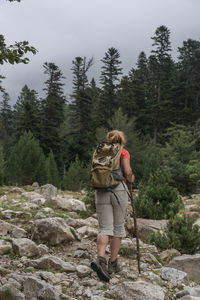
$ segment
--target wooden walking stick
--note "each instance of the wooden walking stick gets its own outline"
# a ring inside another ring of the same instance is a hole
[[[132,183],[130,183],[128,184],[129,190],[129,194],[130,194],[129,196],[131,200],[132,209],[133,213],[134,224],[136,240],[137,252],[137,256],[138,270],[139,274],[141,273],[140,264],[140,254],[139,243],[138,232],[137,223],[136,214],[135,205],[133,197],[132,187]]]

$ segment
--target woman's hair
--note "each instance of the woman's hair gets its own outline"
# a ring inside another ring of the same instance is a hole
[[[109,132],[108,131],[107,138],[107,142],[110,143],[120,143],[121,145],[125,145],[125,140],[124,133],[122,131],[114,130]]]

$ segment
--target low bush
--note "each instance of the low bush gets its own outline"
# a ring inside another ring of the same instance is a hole
[[[79,191],[84,188],[88,188],[88,187],[90,183],[90,166],[85,166],[84,163],[79,160],[78,156],[77,156],[74,162],[71,163],[69,168],[62,182],[62,189],[75,191]]]
[[[194,254],[200,250],[200,229],[198,225],[194,225],[194,220],[184,215],[183,217],[177,216],[173,219],[169,220],[166,227],[162,233],[158,232],[149,235],[148,239],[149,243],[153,244],[162,249],[167,249],[174,248],[178,250],[182,254]]]
[[[170,177],[167,171],[163,169],[158,169],[152,174],[151,174],[149,179],[147,183],[139,186],[139,193],[135,200],[136,210],[138,218],[139,217],[151,219],[168,219],[173,216],[177,214],[177,213],[183,206],[182,200],[177,190],[169,184]]]

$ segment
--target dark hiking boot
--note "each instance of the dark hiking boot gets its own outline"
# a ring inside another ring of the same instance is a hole
[[[98,259],[91,262],[91,267],[97,274],[100,280],[103,281],[109,282],[110,278],[110,277],[108,273],[107,266],[107,262],[105,258],[100,256],[99,256],[96,258]]]
[[[111,262],[111,260],[108,261],[108,272],[109,274],[116,273],[120,271],[120,267],[118,263],[118,262],[117,258],[115,261]]]

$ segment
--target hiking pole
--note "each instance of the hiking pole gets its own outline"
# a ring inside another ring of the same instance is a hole
[[[135,205],[133,197],[132,187],[132,183],[128,183],[129,191],[131,202],[133,214],[134,224],[136,240],[137,253],[137,257],[138,269],[139,274],[141,273],[140,264],[140,254],[139,243],[138,232],[137,223],[136,214]]]

